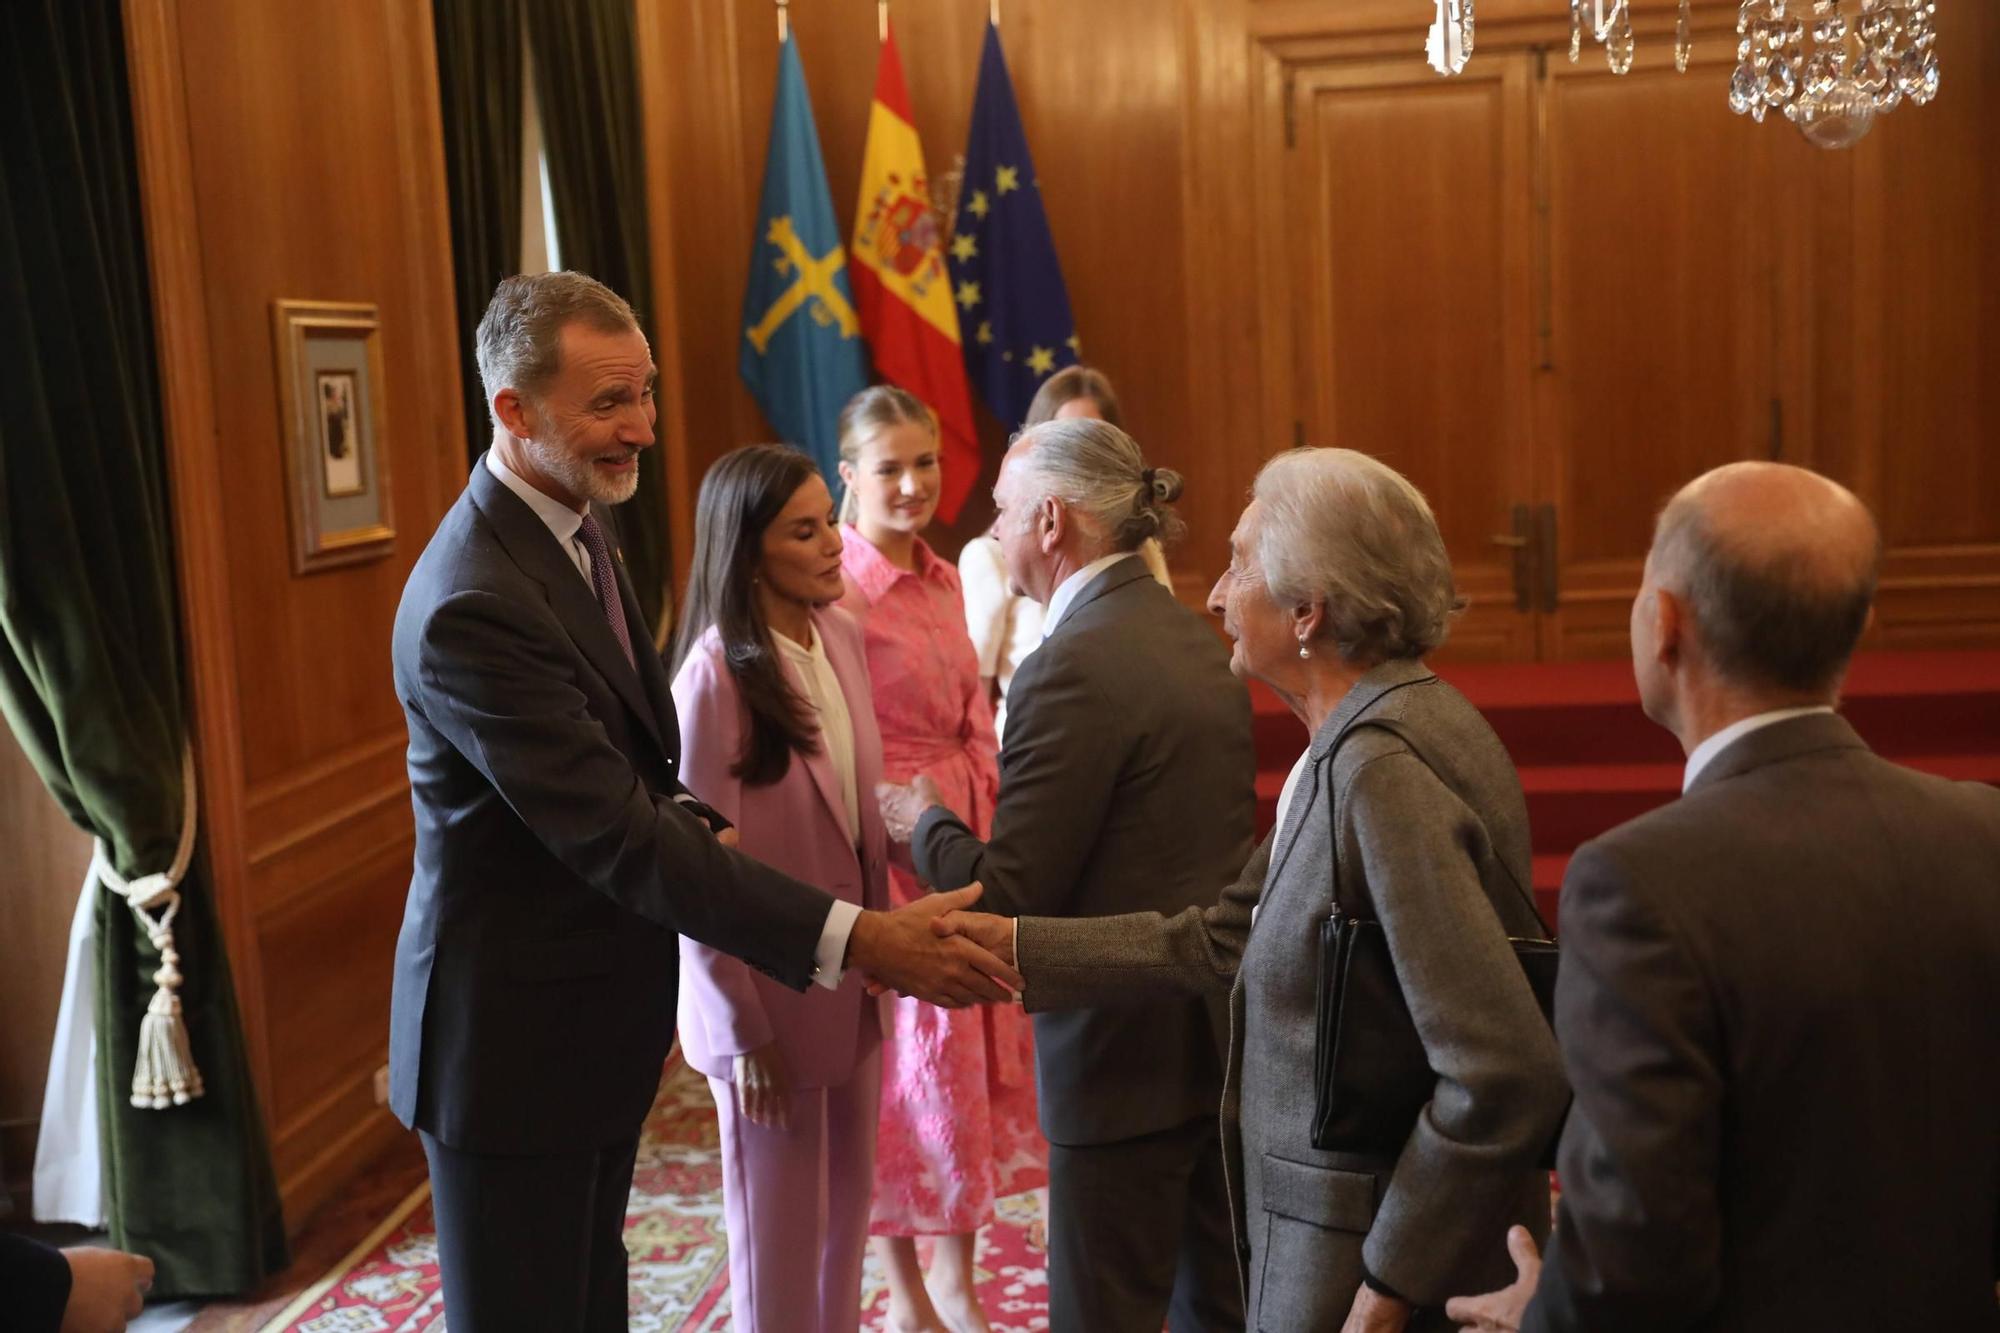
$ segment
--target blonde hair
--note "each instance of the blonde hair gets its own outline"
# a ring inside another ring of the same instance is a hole
[[[929,408],[913,394],[893,385],[879,385],[865,389],[851,398],[841,411],[838,423],[838,455],[841,462],[858,470],[860,452],[866,440],[883,429],[904,424],[922,425],[935,439],[938,434],[937,423]],[[844,485],[838,516],[841,523],[853,525],[859,518],[859,500],[853,485]]]

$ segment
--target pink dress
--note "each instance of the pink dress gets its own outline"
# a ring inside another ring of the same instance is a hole
[[[1037,1127],[1031,1021],[1016,1007],[982,1005],[953,1011],[899,996],[885,1003],[883,1013],[883,1079],[871,1234],[897,1236],[968,1234],[992,1219],[994,1200],[1047,1184],[1047,1146]],[[843,527],[846,593],[840,604],[862,622],[887,781],[905,783],[921,772],[937,784],[945,802],[983,838],[989,833],[998,793],[997,741],[966,623],[957,571],[918,541],[915,572],[897,569],[853,527]],[[906,871],[890,866],[891,902],[908,904],[924,892]]]

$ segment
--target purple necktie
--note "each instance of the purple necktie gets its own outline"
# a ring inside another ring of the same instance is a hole
[[[596,597],[613,633],[631,664],[636,668],[636,659],[618,589],[607,540],[600,525],[592,514],[586,513],[582,519],[579,535],[590,558],[592,582]]]

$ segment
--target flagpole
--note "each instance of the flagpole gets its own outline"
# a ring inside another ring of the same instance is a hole
[[[889,24],[889,0],[878,0],[878,41],[884,43],[888,40]]]
[[[997,28],[1000,24],[1000,0],[990,0],[990,22],[993,27]]]
[[[778,37],[781,45],[788,39],[788,10],[789,0],[776,0]]]

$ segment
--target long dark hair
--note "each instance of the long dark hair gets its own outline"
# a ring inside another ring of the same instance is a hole
[[[1045,381],[1035,395],[1022,424],[1022,429],[1054,420],[1058,411],[1068,402],[1078,398],[1090,398],[1095,402],[1102,418],[1111,424],[1123,428],[1122,412],[1118,398],[1108,378],[1095,368],[1079,364],[1058,371]]]
[[[710,625],[717,627],[725,662],[737,682],[749,712],[749,731],[732,773],[752,786],[778,782],[788,770],[792,753],[815,753],[819,749],[818,728],[811,708],[792,687],[783,670],[752,581],[762,558],[762,537],[802,485],[816,473],[811,459],[787,446],[762,444],[742,447],[722,456],[703,479],[698,497],[692,569],[683,612],[673,643],[672,670],[675,675]]]

